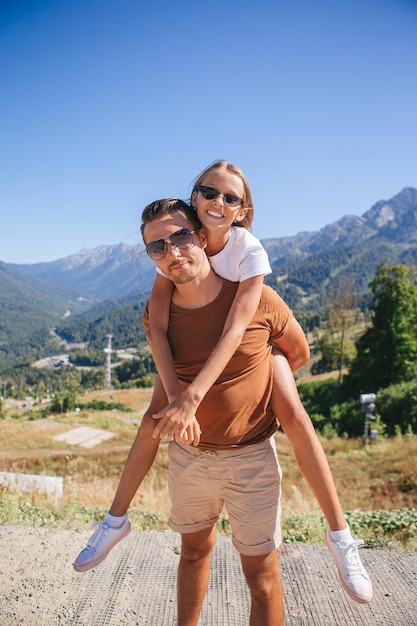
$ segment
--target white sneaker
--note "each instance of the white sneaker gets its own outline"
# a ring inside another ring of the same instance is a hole
[[[372,583],[361,561],[358,551],[358,546],[364,543],[362,539],[356,540],[349,544],[342,544],[332,540],[328,529],[325,536],[326,543],[335,561],[338,571],[338,575],[343,588],[350,597],[355,601],[359,603],[367,603],[371,601],[373,596],[373,590]]]
[[[105,522],[97,522],[92,525],[92,528],[97,527],[97,528],[90,538],[85,548],[80,553],[73,564],[74,569],[79,572],[84,572],[96,566],[103,561],[112,548],[127,535],[128,535],[131,529],[130,521],[129,522],[127,515],[121,526],[115,528],[110,526]]]

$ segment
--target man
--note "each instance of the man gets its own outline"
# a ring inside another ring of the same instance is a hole
[[[203,399],[196,414],[201,430],[200,442],[197,448],[174,440],[169,443],[169,484],[172,503],[170,526],[181,534],[182,545],[178,576],[178,625],[185,626],[197,624],[209,577],[210,555],[216,536],[216,523],[224,503],[228,512],[233,534],[233,542],[240,554],[243,569],[251,594],[251,626],[283,625],[283,600],[277,549],[280,543],[280,470],[273,437],[277,424],[269,406],[272,384],[272,363],[270,342],[279,340],[280,347],[290,349],[295,333],[302,332],[287,306],[272,289],[264,287],[258,310],[247,330],[240,346],[219,378]],[[178,200],[162,200],[148,206],[143,213],[143,237],[148,248],[157,245],[164,255],[154,263],[174,283],[168,335],[177,375],[184,389],[198,373],[218,341],[238,285],[226,281],[213,272],[206,256],[204,231],[197,228],[187,205]],[[183,247],[176,247],[176,235],[182,228],[190,231],[188,241],[182,241]]]
[[[207,393],[187,429],[187,446],[182,438],[170,443],[170,492],[172,503],[170,526],[182,534],[182,549],[178,581],[178,626],[196,625],[208,582],[210,552],[215,542],[215,524],[225,503],[232,528],[234,545],[240,553],[243,568],[252,596],[251,625],[282,623],[282,594],[276,550],[280,542],[280,472],[273,439],[277,424],[269,405],[272,387],[271,341],[279,347],[294,370],[307,360],[309,352],[304,333],[285,304],[273,290],[264,287],[259,305],[238,349],[214,385]],[[205,252],[206,240],[195,213],[180,200],[160,200],[146,207],[143,213],[142,233],[148,252],[158,267],[175,285],[172,297],[168,335],[177,377],[183,390],[197,376],[219,339],[238,285],[222,279],[211,270]],[[131,531],[127,510],[136,491],[153,462],[160,437],[177,438],[176,424],[167,416],[161,418],[156,428],[154,418],[168,403],[161,381],[157,378],[150,406],[146,412],[130,452],[110,510],[74,563],[76,571],[85,571],[99,564],[116,544]],[[310,420],[300,402],[298,409],[286,404],[284,392],[278,413],[284,429],[292,444],[297,463],[324,510],[341,511],[328,463]],[[357,552],[358,541],[352,540],[349,528],[332,532],[337,535],[329,547],[336,562],[343,587],[356,602],[369,602],[372,597],[372,585]],[[291,374],[288,381],[274,379],[276,385],[295,385]],[[346,547],[342,536],[347,530],[350,540]],[[143,321],[148,325],[148,314],[146,310]]]

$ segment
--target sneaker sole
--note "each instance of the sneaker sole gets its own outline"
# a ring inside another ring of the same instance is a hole
[[[131,525],[129,520],[128,522],[123,530],[123,534],[118,538],[116,542],[109,546],[106,551],[102,553],[97,557],[88,562],[81,565],[76,565],[76,563],[72,564],[76,572],[83,572],[93,568],[100,564],[107,556],[112,549],[122,540],[129,534],[131,530]]]
[[[348,587],[344,580],[343,575],[343,571],[339,567],[337,560],[334,557],[331,548],[331,544],[326,532],[325,537],[325,542],[331,554],[337,568],[338,576],[340,583],[344,590],[350,598],[356,602],[362,604],[370,603],[373,597],[373,591],[369,598],[365,598],[357,595]]]

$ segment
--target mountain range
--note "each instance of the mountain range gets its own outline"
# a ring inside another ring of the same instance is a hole
[[[14,348],[15,336],[19,337],[19,345],[39,330],[72,318],[75,325],[80,316],[88,316],[93,321],[123,306],[130,306],[137,300],[144,300],[149,293],[155,274],[154,264],[143,251],[143,246],[121,244],[113,246],[99,246],[92,250],[84,249],[73,255],[57,261],[29,265],[0,263],[0,369]],[[417,189],[407,187],[389,200],[380,200],[361,216],[347,215],[316,232],[300,232],[294,236],[261,240],[269,255],[273,273],[267,279],[296,311],[317,311],[321,304],[323,294],[331,284],[336,285],[343,277],[348,277],[356,294],[363,295],[368,292],[368,284],[382,261],[417,265]]]
[[[320,253],[338,248],[346,248],[361,245],[372,247],[383,243],[410,246],[417,245],[417,189],[408,187],[404,189],[390,200],[380,200],[361,216],[347,215],[316,232],[301,232],[291,237],[268,239],[261,241],[267,250],[271,261],[274,267],[280,267]]]
[[[76,295],[80,301],[85,301],[90,304],[108,299],[122,297],[136,290],[147,293],[152,285],[155,272],[155,266],[144,251],[143,245],[135,245],[120,244],[111,246],[99,246],[92,250],[84,248],[77,253],[66,258],[51,262],[26,265],[12,264],[14,269],[37,279],[66,290],[69,294]]]

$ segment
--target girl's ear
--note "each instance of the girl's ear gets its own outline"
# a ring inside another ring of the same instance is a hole
[[[237,213],[235,217],[234,222],[237,223],[241,222],[246,216],[248,212],[248,208],[241,208]]]
[[[199,193],[195,190],[193,190],[191,198],[191,204],[196,210],[197,195]]]

